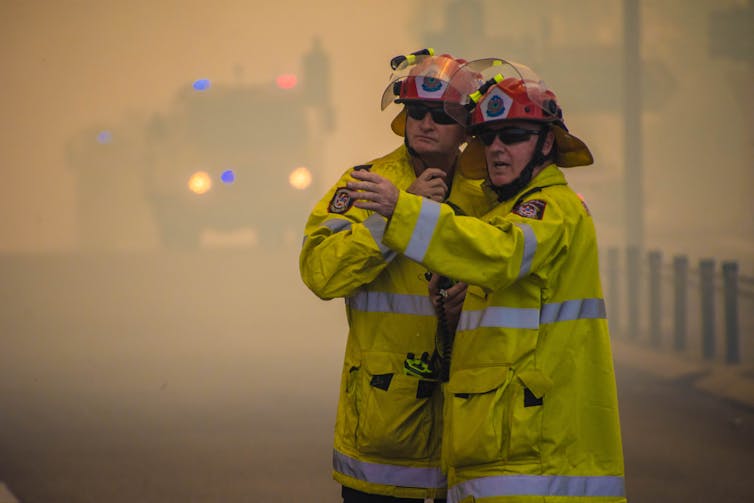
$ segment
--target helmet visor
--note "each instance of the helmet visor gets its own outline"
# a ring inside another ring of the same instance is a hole
[[[451,57],[423,55],[415,55],[403,61],[390,76],[389,83],[383,93],[381,102],[382,111],[395,101],[444,101],[447,97],[448,84],[452,76],[461,65]]]
[[[547,88],[543,80],[531,69],[525,65],[497,58],[485,58],[466,63],[454,75],[449,84],[449,88],[461,98],[455,102],[445,102],[444,106],[448,114],[461,124],[469,126],[469,117],[474,108],[488,90],[497,83],[508,78],[514,78],[522,81],[530,100],[544,110]],[[473,80],[469,81],[469,75],[473,75]]]

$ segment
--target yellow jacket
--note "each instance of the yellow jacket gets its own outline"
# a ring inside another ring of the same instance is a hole
[[[454,341],[449,382],[445,387],[443,465],[447,469],[449,503],[486,502],[513,503],[586,501],[590,503],[625,502],[623,460],[615,382],[608,328],[599,274],[597,241],[593,221],[586,206],[567,185],[563,174],[554,164],[545,168],[515,198],[496,207],[481,220],[453,215],[452,210],[402,191],[382,242],[438,273],[470,284]]]
[[[313,209],[305,228],[305,238],[300,255],[300,273],[305,284],[322,299],[344,297],[349,325],[336,422],[333,460],[334,478],[343,485],[369,493],[421,499],[445,496],[446,480],[440,469],[440,437],[442,418],[442,395],[436,383],[403,374],[404,362],[408,353],[433,352],[437,320],[429,298],[424,266],[389,250],[381,241],[387,220],[376,213],[349,206],[348,196],[339,191],[350,179],[350,168]],[[416,178],[404,145],[393,152],[368,164],[370,170],[389,179],[400,189],[406,189]],[[469,214],[480,216],[492,207],[492,199],[484,195],[481,183],[455,175],[449,200]]]

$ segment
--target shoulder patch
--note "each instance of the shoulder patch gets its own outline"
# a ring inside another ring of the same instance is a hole
[[[328,206],[328,212],[332,213],[341,214],[347,212],[351,208],[353,201],[350,196],[349,191],[346,187],[339,187],[336,191]]]
[[[522,217],[527,218],[542,220],[547,203],[544,201],[535,199],[522,202],[516,205],[512,210],[512,212]]]

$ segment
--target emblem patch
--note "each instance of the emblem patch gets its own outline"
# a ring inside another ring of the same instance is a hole
[[[443,82],[439,79],[432,77],[424,77],[422,84],[422,89],[429,92],[435,92],[441,89]]]
[[[529,200],[521,203],[513,208],[512,212],[522,217],[527,218],[542,220],[546,206],[546,202],[542,200]]]
[[[432,99],[441,97],[448,83],[436,76],[425,76],[423,77],[416,77],[416,91],[419,98],[425,98]]]
[[[347,212],[353,204],[353,202],[346,187],[339,187],[336,191],[328,206],[328,212],[332,213],[341,214]]]
[[[483,100],[480,105],[480,109],[482,114],[485,119],[490,120],[503,119],[507,117],[513,104],[513,99],[501,90],[500,88],[494,87]]]
[[[487,115],[490,117],[496,117],[504,113],[505,109],[505,104],[500,96],[493,96],[487,104]]]

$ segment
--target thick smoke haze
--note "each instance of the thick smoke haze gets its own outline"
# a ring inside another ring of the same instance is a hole
[[[0,478],[24,501],[249,501],[337,501],[338,486],[329,479],[332,432],[347,327],[342,298],[324,302],[300,282],[297,258],[307,211],[345,170],[391,151],[403,141],[389,130],[398,107],[379,110],[392,56],[430,46],[466,59],[500,57],[527,64],[559,95],[569,129],[589,144],[596,164],[566,171],[569,183],[584,197],[596,221],[602,250],[626,248],[628,221],[643,221],[643,249],[688,255],[692,272],[701,257],[736,261],[742,274],[754,277],[754,105],[753,2],[738,0],[639,0],[639,19],[641,103],[640,166],[626,166],[626,151],[638,146],[625,139],[624,4],[621,0],[311,1],[43,0],[0,0],[0,171],[0,450]],[[690,501],[705,487],[748,488],[740,451],[754,439],[754,417],[726,403],[703,402],[713,426],[724,411],[720,436],[708,436],[714,459],[693,453],[663,463],[680,474],[672,480],[647,460],[644,434],[659,416],[646,402],[665,388],[636,378],[620,390],[627,459],[627,486],[651,501]],[[699,438],[695,411],[683,414],[691,430],[664,416],[666,454]],[[688,360],[701,360],[700,295],[690,285]],[[753,362],[751,297],[741,301],[741,355],[746,366]],[[610,299],[611,283],[604,281],[613,331],[623,335],[628,319],[624,297]],[[300,191],[288,185],[291,170],[305,166],[312,175],[311,187]],[[664,289],[662,323],[666,335],[672,329],[672,290]],[[641,177],[640,205],[627,200],[626,181]],[[217,178],[195,179],[193,189],[212,188],[203,196],[188,192],[188,175],[199,170]],[[672,394],[678,412],[697,405],[695,395]],[[696,476],[689,460],[704,461],[709,479]],[[641,334],[647,331],[646,302],[642,297]],[[718,345],[724,321],[718,305]]]
[[[301,58],[317,38],[330,61],[335,130],[322,138],[322,160],[315,183],[323,189],[347,166],[366,161],[392,147],[396,139],[387,127],[394,111],[379,112],[378,101],[389,77],[387,62],[391,56],[435,42],[437,49],[470,59],[489,56],[504,57],[530,64],[561,97],[569,127],[588,141],[596,157],[596,166],[568,173],[574,185],[588,198],[606,241],[620,243],[625,226],[623,179],[631,176],[633,167],[623,166],[625,148],[622,129],[622,3],[581,0],[575,3],[551,0],[524,8],[515,2],[369,2],[357,4],[337,1],[256,3],[225,1],[217,3],[149,2],[2,2],[0,53],[4,61],[0,151],[5,183],[0,188],[0,249],[13,252],[81,250],[82,215],[77,215],[81,174],[66,155],[73,141],[101,130],[121,131],[112,138],[114,145],[144,134],[139,128],[155,113],[168,113],[180,89],[200,78],[227,85],[271,82],[280,74],[301,72]],[[752,151],[751,30],[738,33],[751,5],[740,1],[640,2],[640,36],[644,75],[643,178],[647,245],[751,260],[754,241]],[[122,167],[101,190],[131,218],[113,247],[135,249],[156,247],[152,218],[134,184],[141,154],[137,145],[131,148],[130,168]]]

